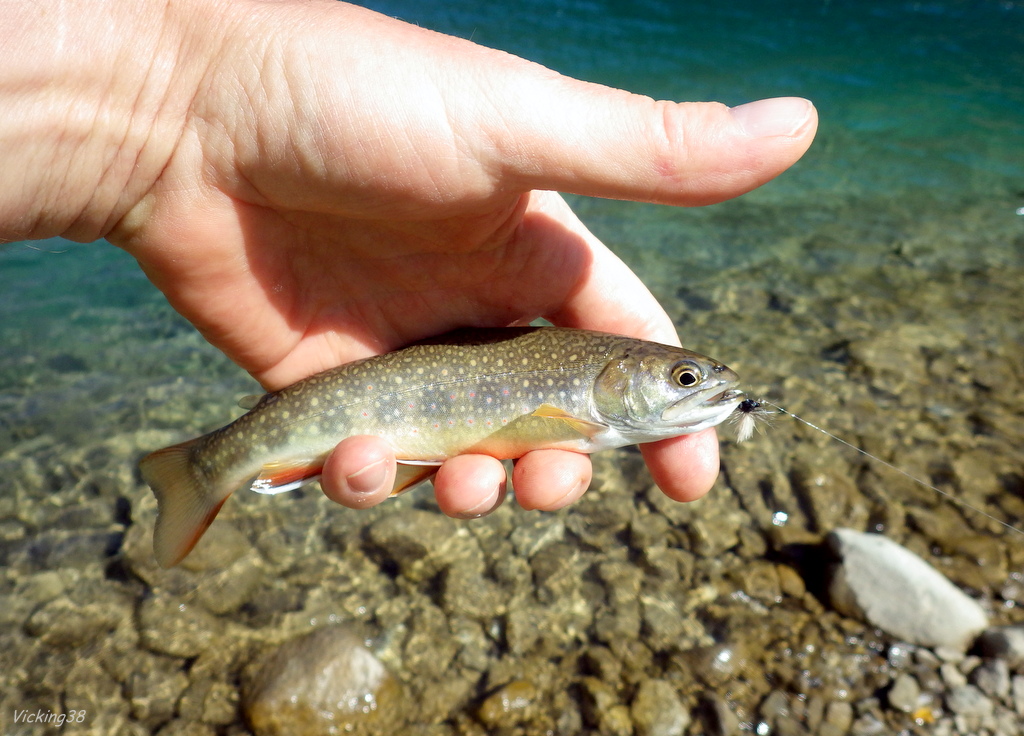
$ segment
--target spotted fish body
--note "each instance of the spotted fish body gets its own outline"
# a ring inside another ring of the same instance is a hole
[[[503,459],[519,457],[533,449],[551,448],[588,452],[695,432],[722,422],[744,398],[734,372],[715,361],[680,348],[597,332],[548,327],[462,331],[320,373],[262,398],[248,413],[226,426],[202,437],[149,454],[141,462],[142,475],[156,493],[159,511],[154,540],[157,559],[164,567],[176,564],[191,550],[229,495],[242,485],[266,494],[289,490],[318,476],[328,453],[345,437],[376,434],[390,442],[400,463],[394,494],[431,477],[444,459],[466,453],[482,453]]]

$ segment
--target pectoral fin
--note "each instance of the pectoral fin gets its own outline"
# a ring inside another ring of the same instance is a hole
[[[271,462],[262,466],[260,473],[250,486],[250,490],[263,494],[274,495],[295,489],[316,480],[322,472],[323,464],[322,459],[318,459],[284,462]]]
[[[465,450],[463,452],[487,454],[499,459],[512,459],[521,457],[529,451],[543,449],[566,449],[576,451],[586,451],[592,439],[608,430],[608,426],[575,417],[553,405],[543,404],[531,413],[518,417]]]
[[[608,428],[605,425],[593,422],[573,416],[561,409],[550,404],[545,403],[538,407],[532,414],[532,416],[562,421],[585,437],[592,439]]]
[[[259,475],[250,486],[250,490],[263,494],[274,495],[295,489],[319,479],[323,468],[321,460],[307,460],[308,461],[278,462],[267,463],[263,466]],[[440,466],[440,462],[399,461],[395,482],[391,495],[397,495],[433,477]]]
[[[436,474],[441,462],[417,462],[399,461],[394,485],[390,495],[397,496],[430,479]]]
[[[255,394],[253,395],[247,395],[238,400],[238,406],[243,409],[250,410],[254,408],[262,401],[266,394]]]

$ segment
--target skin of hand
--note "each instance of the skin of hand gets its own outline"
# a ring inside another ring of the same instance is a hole
[[[765,100],[730,109],[720,104],[658,101],[566,77],[519,58],[331,0],[265,2],[261,0],[89,0],[38,4],[3,2],[0,23],[6,42],[0,54],[0,146],[6,170],[0,192],[0,238],[12,240],[61,236],[86,241],[105,237],[130,253],[173,306],[210,341],[272,391],[321,370],[458,327],[521,324],[542,316],[559,325],[602,330],[679,344],[672,322],[636,276],[585,228],[555,191],[676,205],[703,205],[736,196],[775,177],[798,159],[812,141],[818,119],[810,102],[793,98]],[[322,483],[327,496],[356,509],[384,501],[396,472],[393,451],[379,438],[355,437],[344,440],[326,462]],[[718,440],[711,430],[641,448],[655,481],[672,498],[689,501],[708,492],[718,473]],[[591,460],[580,454],[545,449],[517,460],[513,477],[518,503],[528,509],[556,509],[575,501],[590,484]],[[493,510],[505,496],[505,470],[494,458],[468,455],[445,461],[434,483],[439,506],[449,515],[473,518]]]

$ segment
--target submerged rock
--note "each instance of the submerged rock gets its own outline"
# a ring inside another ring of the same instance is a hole
[[[702,701],[699,707],[699,714],[704,727],[704,732],[710,736],[733,736],[740,733],[740,723],[738,717],[730,708],[725,699],[715,694],[706,696]]]
[[[1011,688],[1011,679],[1009,669],[1005,661],[998,659],[985,661],[971,672],[970,681],[986,695],[995,698],[1005,698],[1009,695]]]
[[[684,708],[674,687],[667,680],[651,679],[642,682],[638,688],[630,707],[635,733],[639,736],[681,736],[690,724],[690,716]]]
[[[198,606],[185,603],[173,595],[156,594],[141,603],[138,613],[138,623],[141,644],[147,649],[155,653],[184,658],[197,657],[206,651],[218,641],[224,629],[223,621],[211,615]]]
[[[988,698],[975,686],[969,684],[951,689],[945,698],[946,706],[953,714],[960,717],[969,728],[965,729],[976,734],[982,720],[993,715],[994,703]]]
[[[69,598],[63,597],[47,603],[32,614],[25,627],[25,632],[30,636],[36,637],[43,643],[52,647],[69,649],[81,646],[88,642],[102,637],[115,628],[124,616],[128,615],[123,608],[103,602],[80,604]]]
[[[477,712],[478,719],[492,731],[503,728],[508,729],[527,721],[534,716],[537,706],[538,693],[530,682],[519,679],[500,688],[484,700]]]
[[[257,664],[243,698],[243,708],[246,719],[256,736],[316,736],[340,733],[401,733],[404,713],[399,686],[382,664],[364,645],[361,637],[341,626],[328,626],[284,643]]]
[[[404,509],[386,515],[368,527],[366,534],[370,551],[384,563],[412,582],[424,582],[461,560],[479,560],[481,556],[478,547],[465,526],[443,515],[417,509]]]
[[[905,713],[912,713],[919,705],[918,701],[921,693],[920,687],[916,679],[908,673],[902,673],[897,676],[887,694],[887,700],[890,707]]]
[[[946,647],[960,651],[965,651],[988,623],[987,617],[980,605],[957,588],[945,577],[922,559],[902,546],[880,535],[863,533],[850,529],[839,529],[829,534],[828,543],[841,561],[834,567],[829,584],[829,595],[833,606],[843,614],[863,620],[909,642],[931,647]]]

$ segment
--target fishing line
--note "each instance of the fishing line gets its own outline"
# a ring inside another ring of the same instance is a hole
[[[959,498],[952,493],[941,489],[880,458],[772,402],[762,399],[758,400],[746,399],[736,409],[740,415],[737,421],[737,441],[741,442],[749,439],[758,421],[769,421],[775,411],[789,416],[834,440],[887,467],[916,483],[937,493],[962,507],[970,510],[1024,537],[1024,531]],[[763,408],[766,406],[771,407],[775,410]]]

